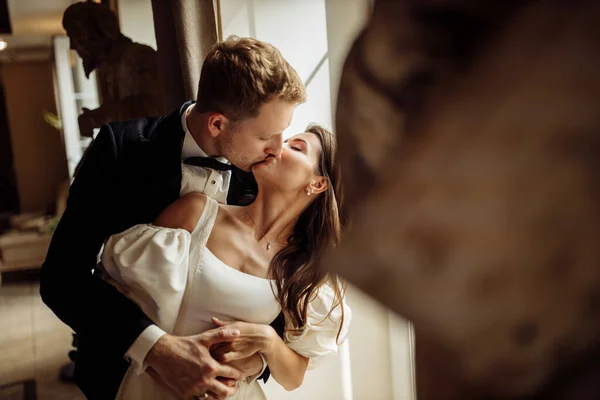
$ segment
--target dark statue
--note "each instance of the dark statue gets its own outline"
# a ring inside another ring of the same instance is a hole
[[[106,6],[92,2],[79,2],[68,7],[63,16],[63,25],[71,42],[71,48],[77,52],[82,59],[86,76],[96,69],[103,104],[95,110],[85,109],[78,119],[81,135],[91,137],[93,129],[110,122],[165,114],[157,55],[156,51],[150,47],[133,41],[121,33],[116,15]]]

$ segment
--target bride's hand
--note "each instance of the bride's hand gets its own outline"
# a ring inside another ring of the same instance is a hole
[[[272,346],[273,342],[278,336],[274,329],[268,325],[248,323],[244,322],[222,321],[213,317],[211,321],[220,329],[234,329],[240,332],[240,335],[230,342],[221,344],[216,348],[210,350],[216,360],[227,363],[249,357],[256,353],[268,353]]]

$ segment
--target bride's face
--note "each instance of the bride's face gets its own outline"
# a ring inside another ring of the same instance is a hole
[[[322,148],[320,141],[316,135],[308,132],[306,132],[290,137],[284,144],[280,160],[273,157],[268,157],[265,161],[258,163],[253,166],[252,171],[258,183],[262,186],[274,186],[282,190],[289,192],[296,192],[306,195],[306,190],[312,184],[321,178],[317,171]]]

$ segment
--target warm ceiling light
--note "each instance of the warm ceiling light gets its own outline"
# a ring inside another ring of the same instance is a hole
[[[2,40],[0,40],[0,51],[2,51],[6,49],[8,44],[7,43],[6,41]]]

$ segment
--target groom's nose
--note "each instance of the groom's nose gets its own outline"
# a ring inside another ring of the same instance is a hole
[[[284,135],[280,134],[276,136],[275,136],[269,144],[269,148],[265,149],[265,153],[269,156],[273,156],[279,159],[281,155],[283,148],[283,136]]]

